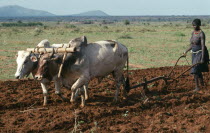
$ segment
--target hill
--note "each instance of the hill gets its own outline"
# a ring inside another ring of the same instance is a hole
[[[54,14],[44,11],[38,10],[28,9],[20,6],[14,5],[10,5],[12,6],[8,6],[0,7],[0,17],[19,17],[34,16],[55,16]]]
[[[89,11],[77,14],[70,15],[73,16],[109,16],[109,15],[102,11],[98,10],[93,10],[95,11]]]

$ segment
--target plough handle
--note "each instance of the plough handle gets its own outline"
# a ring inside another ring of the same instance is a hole
[[[177,64],[181,58],[185,57],[187,56],[183,55],[179,57],[174,66],[170,72],[167,77],[170,77],[172,73],[174,70],[174,69],[177,65]]]
[[[193,67],[199,64],[200,64],[202,63],[197,63],[193,65],[183,72],[178,76],[175,78],[173,79],[176,80],[177,79],[188,71]]]

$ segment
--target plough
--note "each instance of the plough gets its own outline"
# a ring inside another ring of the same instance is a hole
[[[189,65],[189,63],[186,58],[187,57],[183,55],[181,56],[180,56],[173,67],[168,75],[161,76],[153,78],[149,80],[148,81],[145,77],[143,80],[145,81],[137,85],[135,85],[129,88],[132,89],[140,87],[144,86],[143,87],[144,91],[148,92],[149,91],[147,85],[148,87],[148,83],[149,84],[156,81],[163,80],[165,83],[167,89],[169,85],[175,82],[177,82],[177,79],[181,77],[183,75],[193,67],[199,64],[201,63],[198,63],[191,66],[187,69],[185,70],[180,74],[174,78],[172,78],[172,74],[179,61],[181,58],[185,58],[188,63]]]

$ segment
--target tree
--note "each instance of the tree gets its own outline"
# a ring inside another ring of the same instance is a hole
[[[125,25],[129,25],[130,23],[130,21],[129,20],[125,20],[124,23]]]

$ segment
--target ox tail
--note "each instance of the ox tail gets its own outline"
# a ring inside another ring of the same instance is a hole
[[[130,90],[130,83],[128,69],[129,71],[129,57],[127,53],[127,64],[126,77],[127,75],[125,82],[125,89],[127,92],[127,94]]]

